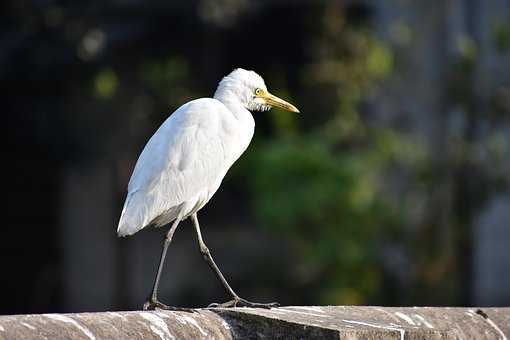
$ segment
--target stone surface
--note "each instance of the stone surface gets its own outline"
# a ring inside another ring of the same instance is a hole
[[[338,306],[313,307],[293,306],[268,310],[247,308],[223,309],[197,309],[194,313],[162,311],[146,312],[137,311],[129,312],[115,312],[0,316],[0,340],[21,339],[83,339],[88,340],[111,339],[157,339],[161,340],[178,339],[371,339],[506,339],[510,334],[510,308],[486,308],[482,310],[474,308],[437,308],[433,307],[403,308]]]

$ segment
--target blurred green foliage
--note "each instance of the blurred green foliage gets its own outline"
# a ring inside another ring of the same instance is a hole
[[[244,171],[250,171],[249,185],[253,198],[253,209],[262,224],[289,237],[297,248],[298,263],[303,263],[304,269],[295,273],[295,280],[307,287],[312,301],[327,304],[361,304],[376,300],[384,302],[381,289],[383,278],[382,266],[379,261],[380,249],[378,242],[395,229],[401,219],[400,212],[385,199],[381,186],[381,175],[392,160],[399,159],[409,145],[395,131],[371,129],[362,117],[361,107],[367,92],[392,71],[393,59],[391,50],[362,27],[354,27],[345,22],[340,6],[331,6],[325,9],[322,32],[312,44],[319,52],[305,69],[303,75],[311,89],[320,89],[321,93],[314,100],[327,103],[325,110],[307,110],[302,113],[305,118],[323,115],[312,129],[300,130],[298,124],[301,117],[278,111],[270,115],[276,136],[268,140],[259,141],[247,156]],[[414,147],[408,154],[413,162],[419,154]]]
[[[113,70],[109,68],[102,70],[98,73],[94,79],[94,92],[97,97],[102,98],[108,98],[112,97],[115,93],[117,89],[118,85],[118,80],[117,76]]]
[[[309,297],[314,301],[325,303],[342,303],[353,304],[364,303],[376,293],[382,280],[381,267],[377,260],[378,236],[396,224],[398,213],[387,205],[379,196],[378,184],[375,175],[382,164],[372,156],[370,151],[351,153],[336,150],[315,133],[298,137],[278,138],[258,143],[245,164],[248,168],[258,170],[251,172],[249,186],[253,193],[254,210],[264,226],[283,233],[294,242],[298,249],[296,253],[307,268],[306,273],[297,273],[297,281],[316,288],[312,291],[318,295]],[[309,273],[315,273],[311,278]]]
[[[167,115],[168,107],[177,107],[192,99],[196,94],[191,92],[190,87],[190,72],[188,64],[185,59],[176,56],[172,56],[164,60],[146,60],[140,67],[139,76],[142,82],[159,103],[163,103],[162,112],[163,117]]]
[[[495,26],[493,30],[493,34],[495,41],[497,47],[501,53],[507,52],[510,48],[510,25],[507,21],[506,23],[499,23]]]

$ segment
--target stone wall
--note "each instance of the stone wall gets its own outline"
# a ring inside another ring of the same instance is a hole
[[[510,333],[510,308],[440,308],[430,307],[402,308],[337,306],[315,307],[294,306],[277,308],[269,310],[246,308],[224,309],[197,309],[190,312],[157,311],[145,312],[139,311],[66,314],[51,314],[0,316],[0,340],[21,339],[81,339],[88,340],[111,339],[155,339],[159,340],[182,339],[374,339],[497,339],[506,340]]]

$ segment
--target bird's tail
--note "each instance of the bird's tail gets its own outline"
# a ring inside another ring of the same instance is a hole
[[[134,193],[129,193],[124,204],[119,221],[117,231],[118,236],[123,237],[132,235],[144,227],[143,221],[140,221],[140,216],[135,209],[129,209],[134,197]]]

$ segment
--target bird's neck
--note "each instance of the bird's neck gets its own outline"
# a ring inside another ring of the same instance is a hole
[[[224,104],[232,113],[239,122],[252,122],[253,120],[252,114],[250,112],[240,100],[228,90],[224,89],[224,91],[217,91],[213,97],[218,100]]]
[[[254,119],[250,111],[245,108],[243,104],[238,101],[235,97],[231,96],[219,96],[215,94],[214,98],[218,100],[223,103],[232,114],[235,119],[236,129],[239,133],[239,138],[240,138],[238,146],[240,150],[239,156],[246,149],[250,142],[252,138],[254,133],[255,123]]]

